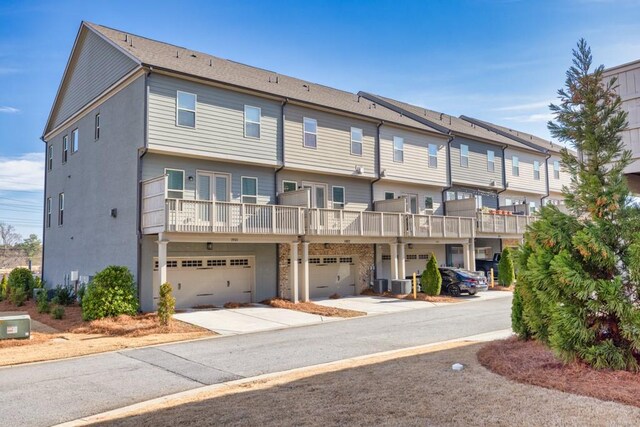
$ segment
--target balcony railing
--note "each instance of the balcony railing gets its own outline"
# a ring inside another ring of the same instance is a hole
[[[336,209],[315,209],[308,209],[307,224],[307,233],[311,235],[336,236],[368,236],[391,237],[401,237],[404,232],[404,214],[369,211],[355,211]]]
[[[474,236],[474,218],[438,216],[430,215],[408,215],[407,222],[407,236],[412,237],[437,238],[470,238]]]
[[[528,225],[534,222],[537,218],[536,216],[524,215],[508,215],[491,213],[477,212],[477,232],[482,233],[519,234],[524,234]]]

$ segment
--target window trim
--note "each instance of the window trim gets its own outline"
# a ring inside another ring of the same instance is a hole
[[[351,155],[362,157],[363,153],[363,141],[364,137],[363,128],[351,127],[350,130],[350,151]],[[354,141],[353,134],[354,136],[354,130],[355,130],[359,131],[360,135],[360,141]],[[354,152],[354,143],[359,144],[360,148],[360,153],[359,154]]]
[[[176,104],[175,123],[177,127],[185,128],[190,129],[196,129],[197,125],[197,107],[198,103],[197,98],[197,94],[190,92],[183,91],[177,90],[176,93]],[[191,95],[195,97],[194,102],[194,111],[186,108],[179,108],[179,94],[184,94]],[[185,125],[179,124],[179,110],[189,111],[194,113],[194,125],[192,126]]]
[[[404,137],[397,136],[393,136],[393,162],[398,163],[404,163]],[[400,149],[396,148],[396,140],[400,141],[401,145]],[[401,158],[400,160],[396,160],[396,152],[400,152]]]
[[[438,145],[433,143],[429,143],[428,146],[428,167],[433,168],[438,168]],[[431,154],[431,148],[434,147],[435,149],[435,154]],[[434,163],[433,167],[432,165],[432,158],[434,162]]]
[[[61,227],[64,225],[64,215],[65,201],[64,192],[60,192],[58,196],[58,226]]]
[[[487,153],[487,171],[490,172],[495,172],[495,151],[493,150],[489,150],[488,148]],[[489,152],[490,153],[492,153],[491,158],[490,160]]]
[[[62,143],[62,164],[66,164],[67,163],[69,151],[69,147],[68,134],[63,136]]]
[[[533,179],[539,182],[541,174],[540,173],[540,163],[538,160],[534,160],[533,165]]]
[[[298,189],[298,185],[297,181],[287,180],[282,180],[282,193],[288,192],[285,189],[285,184],[294,184],[296,188],[295,190],[291,190],[293,191],[297,191]]]
[[[554,179],[559,180],[560,178],[560,161],[558,160],[554,160],[554,166],[553,164],[554,174]],[[557,169],[556,167],[557,164]]]
[[[257,140],[261,140],[261,107],[256,107],[251,105],[245,104],[243,112],[244,118],[243,116],[244,137]],[[258,110],[258,115],[259,121],[257,122],[252,121],[248,120],[247,115],[247,108],[252,108]],[[253,136],[247,135],[247,124],[258,124],[258,136]]]
[[[303,116],[303,124],[302,128],[303,132],[303,147],[306,148],[313,149],[317,149],[318,141],[318,126],[317,119],[312,118]],[[307,145],[306,140],[306,134],[314,135],[315,137],[315,146]],[[308,132],[306,131],[306,127],[305,125],[307,121],[312,121],[315,125],[315,132]]]
[[[77,127],[71,131],[71,156],[79,151],[79,130]]]
[[[332,207],[333,209],[337,209],[344,210],[346,206],[346,188],[343,186],[332,186]],[[342,195],[343,199],[342,203],[342,207],[336,207],[335,196],[335,192],[334,194],[335,189],[339,188],[343,189],[342,190]]]
[[[185,170],[172,168],[164,168],[164,174],[168,176],[168,171],[171,171],[182,172],[183,179],[182,180],[182,190],[169,189],[168,184],[169,186],[169,182],[167,178],[167,183],[165,187],[165,197],[169,199],[168,194],[170,192],[180,192],[182,193],[182,197],[180,198],[184,198],[185,187],[185,183],[186,175]]]
[[[433,196],[424,195],[424,209],[433,211],[435,210],[434,205],[434,200]],[[427,201],[428,201],[430,200],[431,207],[428,207],[427,205]]]
[[[219,172],[210,170],[200,169],[196,169],[195,181],[196,183],[195,191],[194,192],[196,200],[205,200],[199,198],[198,191],[198,183],[200,176],[205,175],[209,175],[212,179],[211,186],[212,186],[211,190],[213,191],[215,197],[214,201],[218,202],[217,194],[215,191],[215,181],[216,177],[220,176],[224,176],[227,178],[226,195],[228,201],[231,201],[232,191],[232,174],[225,172]],[[184,182],[183,185],[184,188]]]
[[[514,155],[512,155],[511,164],[512,162],[512,176],[517,177],[519,177],[519,157]]]
[[[47,172],[52,171],[53,167],[53,144],[49,144],[48,148],[47,167]]]
[[[99,141],[100,137],[100,114],[99,112],[95,114],[94,119],[94,141]]]
[[[469,145],[467,144],[460,144],[460,167],[468,168],[469,166]],[[463,159],[466,159],[466,164],[463,164]],[[466,150],[466,155],[462,153]],[[465,150],[463,150],[463,147],[465,147]]]
[[[241,176],[240,197],[241,204],[242,203],[249,203],[244,201],[244,197],[255,197],[256,201],[252,204],[258,204],[258,179],[257,177],[249,176]],[[245,195],[244,192],[244,188],[243,181],[246,179],[251,179],[255,181],[255,195]]]
[[[52,199],[51,197],[47,197],[46,202],[46,218],[45,220],[46,228],[51,228],[52,211],[51,212],[52,206]]]

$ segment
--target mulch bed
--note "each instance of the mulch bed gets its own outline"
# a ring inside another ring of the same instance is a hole
[[[499,285],[495,285],[494,287],[489,287],[488,289],[491,291],[500,291],[513,292],[514,290],[514,286],[511,286],[507,287]]]
[[[348,318],[364,316],[367,314],[359,311],[324,306],[308,302],[304,302],[294,303],[288,300],[277,298],[262,301],[262,304],[269,305],[276,308],[281,308],[299,311],[311,314],[314,314],[329,317],[337,317]]]
[[[459,299],[444,295],[431,296],[424,293],[418,292],[415,300],[420,301],[432,302],[436,303],[456,303],[462,301]],[[370,289],[366,289],[360,293],[362,295],[373,296],[377,296],[409,300],[414,300],[413,294],[394,294],[390,292],[385,292],[381,294],[377,293]]]
[[[575,362],[566,365],[554,357],[553,353],[540,343],[533,341],[522,341],[515,338],[492,342],[480,349],[477,355],[479,362],[487,369],[514,381],[596,398],[606,401],[613,401],[633,406],[640,407],[640,373],[633,373],[625,371],[596,370],[581,362]]]

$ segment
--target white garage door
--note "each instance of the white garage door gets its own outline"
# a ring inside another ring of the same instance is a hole
[[[176,308],[185,309],[200,306],[222,306],[228,302],[235,302],[242,303],[251,302],[251,294],[255,275],[254,271],[255,259],[250,256],[235,256],[231,257],[222,257],[168,258],[167,278],[173,287],[173,294],[176,299]],[[154,272],[154,297],[157,301],[159,294],[159,276],[156,259],[156,268]]]
[[[349,256],[311,256],[309,259],[309,278],[310,298],[326,298],[334,294],[342,296],[354,295],[356,291],[356,270],[355,257]]]

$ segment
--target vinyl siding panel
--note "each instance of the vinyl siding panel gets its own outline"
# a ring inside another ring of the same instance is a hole
[[[242,93],[164,76],[152,74],[149,79],[149,97],[148,104],[149,112],[148,131],[149,147],[168,151],[179,150],[186,154],[277,165],[280,157],[278,145],[281,108],[278,102]],[[176,103],[177,91],[197,94],[196,117],[195,128],[176,126]],[[259,139],[244,136],[244,105],[261,108],[261,126]]]
[[[213,161],[183,157],[162,155],[154,153],[149,153],[143,158],[142,179],[144,180],[163,175],[165,168],[185,170],[184,198],[191,200],[196,199],[196,174],[198,170],[205,171],[231,174],[231,201],[240,202],[241,198],[241,177],[256,177],[258,181],[258,204],[274,203],[274,172],[273,168]],[[193,181],[188,180],[189,175],[193,177]]]
[[[425,201],[426,197],[432,197],[433,201],[433,212],[429,213],[436,215],[443,215],[442,194],[442,187],[434,187],[411,184],[406,184],[382,180],[374,184],[374,201],[385,200],[385,192],[393,192],[396,198],[402,195],[409,194],[416,194],[418,197],[419,214],[426,214],[425,205]]]
[[[543,196],[529,193],[513,191],[508,191],[503,192],[499,196],[499,200],[500,206],[505,206],[508,198],[512,202],[511,205],[515,201],[519,201],[523,203],[526,201],[527,203],[531,202],[535,202],[537,208],[540,208],[541,204],[541,200]]]
[[[293,167],[308,168],[348,175],[354,175],[356,166],[363,166],[365,172],[362,176],[373,177],[375,173],[375,155],[376,125],[373,123],[335,114],[307,108],[297,105],[287,104],[285,108],[285,165]],[[303,118],[305,117],[317,120],[317,148],[304,147]],[[363,132],[362,156],[351,154],[351,127],[361,128]]]
[[[329,175],[292,171],[286,169],[278,173],[278,191],[282,191],[283,187],[283,181],[295,181],[299,187],[305,182],[319,183],[328,185],[327,192],[327,207],[332,208],[332,186],[341,186],[345,188],[345,209],[350,210],[364,210],[371,209],[371,199],[370,180],[353,178],[336,175]]]
[[[624,172],[631,173],[636,173],[640,172],[640,73],[640,64],[636,63],[627,67],[623,67],[612,72],[605,72],[605,78],[609,78],[616,77],[618,87],[617,91],[623,100],[622,107],[628,114],[627,118],[628,126],[621,134],[626,149],[631,150],[634,161]]]
[[[380,154],[381,170],[385,170],[385,178],[432,185],[447,185],[447,145],[444,139],[390,126],[383,125],[380,129]],[[394,137],[404,137],[404,162],[394,162],[393,141]],[[437,168],[429,168],[428,144],[436,144],[438,148],[438,163]]]
[[[90,30],[83,30],[78,41],[75,54],[69,65],[66,78],[60,90],[58,101],[52,116],[51,128],[56,127],[135,68],[138,64]]]
[[[503,188],[502,161],[502,147],[468,139],[456,136],[451,143],[451,171],[452,181],[459,184],[476,186],[488,188]],[[466,144],[469,148],[469,154],[468,167],[461,166],[461,144]],[[494,153],[494,172],[488,172],[488,160],[487,153],[491,149]]]
[[[544,164],[546,159],[545,155],[538,155],[525,151],[515,150],[508,147],[505,151],[505,160],[506,176],[508,187],[511,191],[515,191],[542,195],[546,195],[546,176]],[[512,172],[513,156],[517,156],[519,160],[519,176],[513,176]],[[540,180],[534,180],[534,169],[533,164],[536,159],[540,164]]]
[[[569,186],[571,182],[570,174],[563,168],[560,156],[558,155],[553,155],[548,159],[549,171],[549,188],[550,192],[561,192],[563,185]],[[560,161],[560,178],[556,179],[554,176],[554,172],[553,165],[556,160]]]

